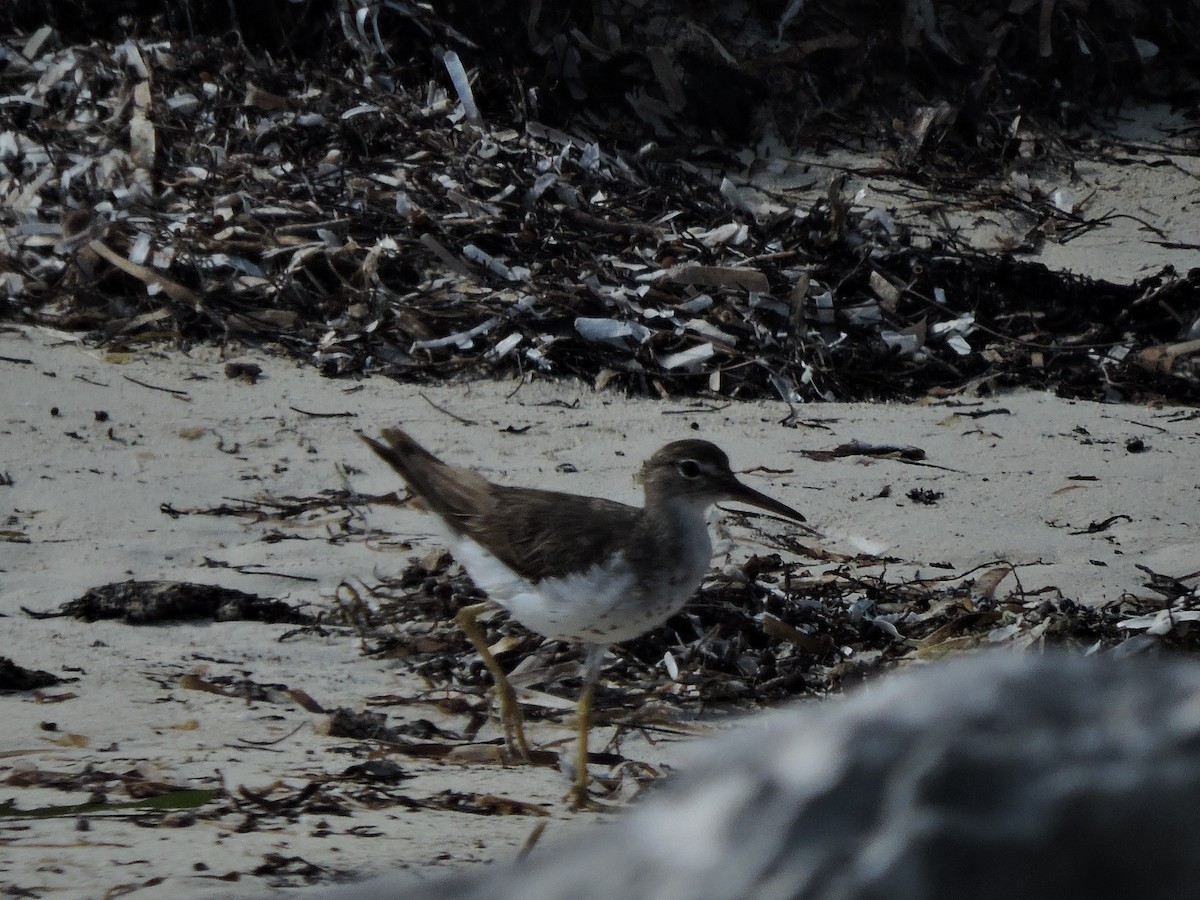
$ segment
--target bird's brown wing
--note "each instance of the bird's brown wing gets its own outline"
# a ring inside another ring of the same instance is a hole
[[[447,465],[397,427],[382,430],[386,444],[361,434],[361,438],[403,478],[413,492],[454,531],[473,539],[518,574],[535,582],[541,578],[562,576],[586,567],[587,561],[600,561],[614,554],[631,533],[642,511],[611,500],[557,492],[495,485],[472,470]]]
[[[567,575],[604,560],[617,552],[628,538],[641,512],[637,508],[606,499],[549,491],[491,485],[495,502],[486,514],[465,524],[464,532],[486,548],[512,570],[533,581]]]

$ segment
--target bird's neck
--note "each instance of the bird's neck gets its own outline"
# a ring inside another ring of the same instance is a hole
[[[712,505],[709,499],[692,495],[665,494],[647,490],[646,501],[639,523],[643,535],[659,544],[685,545],[698,548],[709,544],[706,515],[707,508]]]
[[[712,545],[705,514],[709,504],[696,497],[649,497],[631,537],[628,554],[632,562],[640,566],[641,577],[651,585],[646,589],[658,596],[669,597],[681,603],[694,592],[711,564]]]

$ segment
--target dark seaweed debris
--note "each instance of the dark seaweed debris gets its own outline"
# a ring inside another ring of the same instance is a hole
[[[342,51],[292,64],[257,49],[253,41],[230,48],[194,35],[201,19],[150,21],[155,37],[104,42],[43,29],[0,41],[14,117],[0,144],[1,318],[87,331],[110,347],[132,349],[154,341],[268,344],[309,361],[331,376],[377,373],[410,380],[524,374],[575,376],[645,394],[694,393],[801,400],[899,398],[1021,384],[1090,399],[1200,401],[1200,272],[1165,271],[1132,284],[1113,284],[1049,270],[1021,255],[1109,224],[1028,185],[989,181],[981,159],[1000,161],[1006,178],[1053,160],[1069,167],[1072,154],[1097,143],[1087,129],[1034,124],[1024,106],[1000,107],[998,83],[1042,84],[1083,39],[1101,73],[1061,79],[1064,92],[1144,83],[1169,63],[1166,52],[1119,78],[1131,35],[1155,34],[1179,67],[1194,63],[1195,42],[1168,40],[1196,11],[1125,4],[1108,24],[1073,16],[1062,3],[1047,26],[1025,11],[973,20],[948,6],[917,2],[929,15],[900,30],[914,68],[893,110],[899,142],[881,168],[843,173],[897,180],[936,200],[932,214],[1011,212],[1023,221],[1007,254],[972,251],[956,234],[897,225],[886,209],[858,206],[835,177],[821,196],[758,191],[753,172],[773,163],[696,121],[694,67],[717,65],[771,85],[779,67],[817,67],[830,50],[880,66],[895,65],[863,20],[873,4],[859,4],[844,22],[818,4],[775,22],[783,49],[764,55],[761,28],[721,56],[715,34],[743,34],[720,16],[670,32],[682,43],[650,44],[656,28],[673,28],[664,12],[627,31],[628,54],[609,48],[606,64],[652,84],[619,118],[601,115],[603,78],[585,60],[597,50],[578,44],[553,79],[557,90],[579,83],[578,114],[550,126],[530,104],[497,102],[520,83],[520,96],[541,96],[538,73],[503,55],[488,58],[482,32],[538,34],[591,13],[574,7],[530,23],[500,5],[478,9],[473,19],[401,5],[363,7],[389,31],[357,30],[330,10]],[[969,133],[966,101],[938,99],[931,73],[954,73],[985,57],[994,61]],[[854,40],[788,56],[800,32],[814,23]],[[461,68],[414,50],[416,34],[459,47]],[[836,143],[873,116],[847,100],[859,126],[808,133],[809,146]],[[1158,149],[1177,156],[1195,154],[1194,141],[1182,133]],[[1048,42],[1056,51],[1034,66],[1030,48]],[[683,67],[676,104],[669,99],[675,66]],[[586,31],[567,34],[562,62]],[[548,61],[551,51],[536,41],[526,51]]]
[[[933,578],[901,578],[862,570],[882,563],[874,558],[848,559],[833,568],[815,568],[773,555],[751,557],[737,569],[710,580],[680,614],[642,637],[611,648],[597,704],[623,721],[636,723],[639,709],[669,706],[770,704],[799,695],[826,695],[897,665],[979,647],[1043,648],[1051,645],[1120,656],[1154,650],[1200,650],[1200,616],[1191,582],[1200,572],[1179,579],[1147,571],[1147,595],[1128,594],[1099,606],[1084,605],[1051,588],[1027,594],[1019,583],[1019,569],[1005,562]],[[358,628],[366,653],[399,658],[438,692],[452,684],[483,691],[490,683],[473,650],[453,621],[456,609],[481,597],[444,551],[414,562],[394,580],[372,586],[369,601],[342,607],[344,616]],[[503,640],[505,666],[523,659],[524,682],[571,694],[578,682],[573,648],[540,638],[500,615],[489,626],[491,640]],[[531,706],[533,716],[559,713]],[[1006,594],[997,590],[1000,584],[1013,585]]]
[[[234,621],[243,620],[308,624],[315,618],[283,602],[220,586],[183,582],[130,580],[91,588],[80,597],[64,604],[55,612],[36,612],[26,609],[25,613],[36,619],[67,616],[90,622],[107,619],[119,619],[128,624],[153,624],[204,619],[219,621]]]
[[[64,679],[52,673],[41,670],[30,669],[17,664],[11,659],[7,657],[0,657],[0,692],[7,691],[30,691],[59,685],[64,683]]]

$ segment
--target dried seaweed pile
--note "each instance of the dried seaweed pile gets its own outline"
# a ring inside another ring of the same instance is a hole
[[[989,381],[1054,386],[1075,397],[1199,399],[1200,275],[1169,272],[1130,286],[1090,282],[1012,258],[980,256],[943,239],[918,238],[893,224],[885,210],[854,207],[835,182],[815,205],[782,198],[764,208],[718,172],[649,148],[620,153],[592,128],[557,131],[518,111],[487,121],[475,107],[469,74],[451,58],[436,79],[419,75],[425,64],[393,68],[385,75],[358,59],[336,70],[293,67],[193,38],[68,45],[48,28],[0,44],[9,123],[0,134],[0,317],[92,332],[119,348],[160,340],[271,343],[309,360],[331,375],[374,372],[412,379],[534,371],[663,394],[708,391],[731,397],[773,395],[792,400],[901,397]],[[1036,211],[1066,227],[1091,227],[1041,197]],[[696,151],[727,163],[731,150],[711,144]]]
[[[847,560],[830,568],[782,561],[778,555],[757,556],[709,581],[682,613],[643,637],[615,647],[605,675],[598,702],[610,718],[633,726],[642,719],[660,721],[671,706],[773,703],[797,695],[826,695],[892,666],[978,647],[1040,648],[1055,645],[1122,656],[1154,649],[1200,650],[1200,614],[1194,584],[1200,572],[1177,579],[1146,571],[1148,590],[1096,607],[1082,605],[1052,589],[1026,594],[1019,582],[1019,572],[1006,562],[933,578],[900,578],[879,572],[880,559]],[[366,653],[402,658],[411,669],[426,678],[437,696],[449,685],[487,686],[489,678],[453,620],[460,605],[481,599],[465,575],[441,551],[411,565],[397,580],[343,593],[342,614],[361,632]],[[490,627],[495,648],[519,661],[513,682],[572,693],[579,670],[572,650],[564,643],[545,641],[500,616]],[[1002,594],[998,586],[1016,581],[1015,587]],[[551,707],[540,714],[558,716],[563,711]]]

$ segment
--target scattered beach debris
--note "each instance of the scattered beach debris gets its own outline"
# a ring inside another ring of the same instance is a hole
[[[1200,579],[1200,572],[1176,579],[1149,572],[1147,585],[1175,597],[1170,606],[1157,596],[1127,595],[1097,607],[1081,604],[1051,587],[1029,594],[1020,586],[1020,566],[1001,561],[969,571],[906,579],[868,571],[884,561],[866,556],[822,570],[770,555],[756,556],[710,580],[684,611],[650,634],[617,646],[606,664],[597,693],[597,721],[618,725],[618,736],[608,749],[620,763],[621,734],[631,730],[677,732],[694,707],[768,705],[799,696],[827,696],[884,670],[977,647],[1000,646],[1028,649],[1067,646],[1081,653],[1127,655],[1155,649],[1200,649],[1200,601],[1190,583]],[[436,703],[446,713],[446,691],[481,694],[489,683],[466,639],[454,627],[455,610],[480,598],[468,579],[442,552],[414,562],[394,579],[348,590],[345,618],[359,632],[365,653],[398,659],[430,685],[427,695],[402,701]],[[540,702],[541,690],[569,695],[578,677],[578,665],[567,645],[539,639],[500,615],[488,626],[494,649],[503,660],[509,650],[522,660],[510,678],[524,693],[527,717],[558,720],[569,713],[569,703]],[[462,734],[416,745],[412,755],[442,758],[486,716],[487,707],[467,703]],[[387,706],[395,701],[376,697],[372,705]],[[638,781],[653,780],[654,773],[642,772]],[[612,790],[628,789],[618,777]],[[384,740],[404,740],[397,733]]]
[[[57,686],[68,680],[49,672],[27,668],[16,663],[10,657],[0,657],[0,692],[9,691],[32,691],[47,687]]]
[[[308,624],[314,621],[314,616],[284,602],[265,598],[222,586],[170,581],[129,581],[108,584],[90,589],[78,599],[65,603],[55,612],[23,611],[32,618],[74,617],[88,622],[106,619],[119,619],[128,624],[140,625],[201,619],[224,621],[244,620]]]

